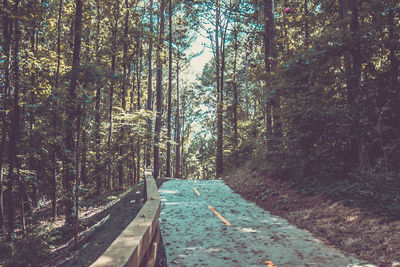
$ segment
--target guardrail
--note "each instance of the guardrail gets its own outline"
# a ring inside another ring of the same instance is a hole
[[[160,213],[160,198],[154,178],[153,178],[151,169],[145,169],[145,197],[146,201],[136,217],[114,241],[111,245],[90,267],[109,266],[130,266],[134,267],[143,266],[151,267],[154,266],[160,237],[160,231],[158,221]]]

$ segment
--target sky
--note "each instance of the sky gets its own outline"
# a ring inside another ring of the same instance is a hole
[[[203,45],[209,46],[210,42],[209,40],[200,34],[196,32],[195,35],[196,36],[191,46],[188,50],[187,53],[189,55],[198,53],[202,51],[204,52],[200,55],[194,58],[190,61],[190,65],[188,69],[184,74],[184,79],[190,83],[191,82],[195,82],[196,78],[196,75],[200,75],[202,72],[204,66],[213,56],[211,49],[208,47],[206,47]]]

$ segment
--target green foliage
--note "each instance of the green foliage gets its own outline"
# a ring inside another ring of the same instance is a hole
[[[0,258],[6,259],[3,266],[26,266],[29,264],[32,266],[40,266],[49,259],[50,254],[50,244],[51,240],[48,236],[44,236],[43,233],[37,232],[25,234],[12,242],[5,242],[1,243],[1,253]]]
[[[353,5],[345,1],[323,1],[318,4],[308,1],[308,9],[304,11],[304,1],[291,1],[292,15],[283,14],[283,1],[274,2],[273,35],[264,28],[263,3],[245,2],[241,14],[251,11],[247,21],[236,17],[234,23],[240,24],[238,59],[234,58],[233,32],[229,36],[225,54],[227,63],[224,90],[224,158],[225,170],[231,170],[236,167],[246,165],[252,169],[260,170],[297,185],[301,190],[346,198],[355,205],[364,207],[373,206],[375,211],[393,218],[399,215],[398,194],[399,184],[394,182],[399,177],[400,141],[399,115],[400,111],[400,95],[398,90],[399,58],[398,38],[400,34],[398,5],[395,1],[379,2],[368,2],[360,1]],[[233,138],[233,60],[238,60],[237,78],[239,87],[238,124],[239,143],[235,144]],[[199,81],[211,93],[215,88],[215,63],[213,59],[205,67]],[[265,55],[263,44],[265,30],[271,37],[271,54]],[[264,58],[271,60],[271,72],[266,72]],[[214,115],[212,132],[215,136],[216,117]],[[211,107],[215,107],[216,100],[211,97]],[[215,155],[214,149],[203,155]]]

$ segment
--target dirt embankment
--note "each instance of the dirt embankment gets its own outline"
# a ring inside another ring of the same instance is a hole
[[[358,208],[348,207],[341,202],[331,200],[321,195],[306,195],[287,185],[280,183],[279,180],[270,178],[245,169],[241,169],[223,179],[235,191],[242,195],[246,199],[256,203],[273,214],[280,216],[301,228],[306,229],[328,243],[340,249],[354,254],[361,259],[374,263],[380,266],[400,266],[400,220],[387,222],[384,218],[370,214]]]

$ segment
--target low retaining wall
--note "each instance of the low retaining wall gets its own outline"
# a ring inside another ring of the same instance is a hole
[[[154,178],[153,178],[151,169],[146,169],[145,174],[145,190],[146,202],[136,217],[114,241],[111,245],[90,267],[109,266],[130,266],[134,267],[141,266],[146,266],[153,267],[155,262],[160,235],[158,220],[160,213],[160,198]]]

